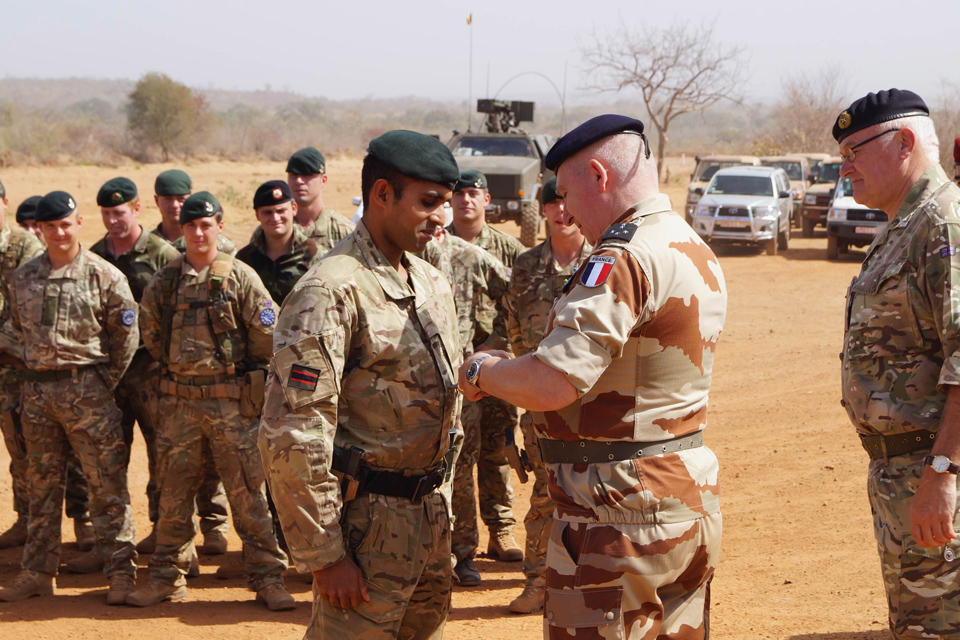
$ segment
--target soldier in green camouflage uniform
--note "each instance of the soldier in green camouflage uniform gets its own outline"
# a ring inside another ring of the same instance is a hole
[[[216,238],[222,229],[222,208],[212,195],[202,191],[187,198],[179,216],[189,244],[185,255],[172,261],[154,275],[144,292],[141,305],[143,342],[162,367],[157,438],[158,474],[160,481],[160,516],[157,526],[157,548],[151,559],[151,584],[131,594],[126,603],[144,607],[186,596],[185,580],[193,555],[195,496],[204,478],[203,448],[208,445],[227,492],[237,532],[243,542],[248,585],[270,610],[292,610],[296,604],[283,588],[282,577],[287,558],[278,546],[265,496],[263,468],[255,445],[265,369],[270,356],[276,308],[253,269],[216,248]]]
[[[61,515],[67,448],[72,448],[77,454],[91,491],[91,517],[101,555],[108,559],[105,572],[110,581],[107,604],[122,604],[133,587],[136,557],[132,512],[126,485],[124,442],[113,392],[138,347],[137,309],[125,277],[115,267],[79,246],[79,233],[82,222],[72,196],[59,190],[43,197],[35,214],[47,241],[47,251],[16,270],[10,292],[11,319],[22,344],[25,366],[22,399],[22,427],[28,459],[29,513],[28,536],[23,555],[23,570],[11,586],[0,592],[0,600],[12,601],[53,592],[53,579],[59,568]]]
[[[960,590],[955,579],[960,561],[957,464],[960,459],[960,216],[960,190],[939,167],[939,150],[927,107],[915,93],[891,89],[857,100],[839,116],[833,130],[844,158],[840,176],[852,178],[854,198],[866,206],[886,212],[890,220],[870,246],[860,272],[848,289],[842,366],[843,404],[869,455],[868,490],[889,609],[889,626],[895,638],[960,638]]]
[[[186,247],[179,224],[179,214],[185,200],[192,192],[192,181],[188,174],[177,168],[160,173],[155,181],[155,201],[161,213],[161,222],[151,233],[157,235],[172,245],[178,252],[183,253]],[[218,250],[234,255],[237,250],[235,243],[222,234],[217,239]],[[203,512],[200,519],[203,520]]]
[[[315,243],[317,259],[322,256],[353,231],[355,225],[345,217],[324,205],[323,192],[327,179],[325,160],[322,154],[314,147],[307,147],[297,151],[289,158],[286,169],[289,187],[298,206],[296,221],[303,229],[307,237]]]
[[[450,288],[440,272],[409,253],[423,250],[444,219],[443,207],[459,174],[451,152],[437,140],[414,132],[392,131],[372,141],[361,171],[365,216],[354,232],[329,253],[298,283],[284,305],[275,335],[275,351],[260,431],[260,449],[293,558],[299,569],[314,572],[314,610],[305,638],[441,638],[450,605],[452,575],[450,543],[450,489],[460,403],[454,377],[460,360],[457,317]]]
[[[567,222],[573,219],[596,248],[575,274],[552,309],[542,341],[532,353],[510,360],[505,353],[477,354],[461,369],[460,385],[469,398],[489,393],[531,410],[556,509],[547,554],[544,638],[588,637],[601,639],[700,639],[709,637],[709,584],[717,564],[721,533],[717,456],[702,443],[715,349],[725,318],[726,290],[717,258],[659,192],[655,159],[649,156],[641,122],[624,116],[604,115],[590,120],[557,141],[545,162],[558,176],[557,191],[565,196]]]
[[[593,249],[576,226],[565,223],[563,199],[555,192],[556,178],[551,178],[541,189],[541,205],[549,232],[548,239],[520,255],[513,266],[511,281],[503,306],[507,333],[514,355],[519,356],[535,351],[543,336],[551,308],[569,279]],[[523,568],[526,579],[524,591],[509,605],[513,613],[531,613],[542,608],[544,598],[546,553],[554,504],[548,493],[548,474],[539,454],[530,414],[525,412],[520,422],[526,453],[535,478],[530,500],[530,507],[524,519],[526,538]]]

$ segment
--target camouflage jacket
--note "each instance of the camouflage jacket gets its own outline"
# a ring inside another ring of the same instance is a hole
[[[960,197],[960,189],[950,181],[939,165],[927,171],[909,192],[895,217],[883,228],[869,248],[859,276],[850,285],[847,296],[842,371],[843,403],[850,419],[861,434],[895,433],[919,429],[937,430],[941,422],[948,386],[960,384]]]
[[[170,244],[157,234],[143,232],[142,226],[141,233],[133,248],[120,256],[114,256],[107,235],[91,247],[90,251],[98,255],[117,268],[126,276],[135,300],[139,302],[142,298],[144,289],[156,272],[180,254]]]
[[[551,308],[562,292],[563,287],[586,257],[593,251],[593,247],[584,240],[579,257],[562,269],[554,259],[550,240],[549,239],[521,254],[514,263],[509,288],[503,304],[506,332],[514,354],[519,357],[536,349],[543,336]]]
[[[307,237],[316,242],[316,258],[321,257],[343,239],[353,232],[355,225],[348,219],[332,209],[325,207],[315,221],[303,229]]]
[[[199,376],[222,375],[230,372],[230,364],[243,371],[266,367],[272,354],[273,330],[277,315],[276,307],[256,273],[247,265],[222,253],[215,263],[230,260],[229,274],[223,278],[220,292],[213,291],[212,265],[197,272],[183,256],[179,256],[155,274],[146,288],[141,303],[141,330],[145,346],[167,371],[182,376]],[[164,295],[164,277],[169,278],[169,304]]]
[[[40,241],[33,234],[22,229],[5,224],[0,230],[0,348],[5,352],[22,360],[23,350],[19,338],[12,325],[12,313],[9,301],[9,293],[15,270],[20,266],[43,253],[44,248]],[[0,383],[14,382],[16,378],[13,371],[6,367],[0,367]]]
[[[722,273],[715,254],[670,207],[669,197],[659,194],[635,205],[604,233],[598,246],[575,274],[551,312],[544,337],[533,356],[563,373],[579,393],[580,399],[558,411],[532,414],[539,437],[570,441],[579,439],[643,442],[659,441],[692,434],[705,428],[714,355],[726,312],[726,292]],[[550,493],[556,504],[556,517],[564,521],[644,523],[682,522],[719,512],[718,462],[712,451],[705,446],[668,454],[592,465],[549,464]]]
[[[151,233],[167,241],[181,254],[185,252],[186,248],[185,239],[182,235],[175,240],[171,240],[165,236],[162,230],[162,224],[161,224],[151,231]],[[227,253],[231,255],[235,255],[237,250],[235,243],[222,234],[218,234],[217,247],[219,251]]]
[[[13,328],[17,331],[24,348],[24,362],[28,368],[36,370],[62,370],[101,364],[114,388],[133,359],[139,341],[137,307],[126,279],[120,271],[98,256],[82,248],[72,262],[53,271],[46,251],[16,270],[10,290]]]
[[[464,357],[473,353],[473,341],[475,333],[483,330],[478,323],[479,308],[482,303],[482,293],[495,300],[502,300],[509,285],[509,279],[505,267],[488,252],[449,233],[445,233],[441,241],[431,241],[420,256],[441,272],[452,288],[457,312],[460,341]],[[494,320],[495,326],[503,322],[503,315],[498,313]],[[506,327],[500,327],[495,333],[505,335]]]
[[[342,505],[340,486],[331,471],[333,445],[362,448],[365,465],[419,474],[438,465],[447,453],[459,419],[460,399],[456,373],[461,362],[456,313],[449,284],[436,269],[408,253],[401,258],[410,278],[403,281],[374,243],[364,223],[327,255],[296,285],[282,308],[274,340],[274,354],[260,429],[260,451],[291,554],[301,569],[318,570],[340,560],[346,554],[339,523]],[[449,480],[441,489],[450,505]]]
[[[252,267],[260,277],[275,303],[281,305],[294,286],[306,272],[316,251],[316,245],[309,240],[301,228],[295,224],[293,228],[293,241],[290,253],[284,255],[274,261],[266,253],[266,246],[262,227],[256,227],[249,244],[240,250],[236,257]]]

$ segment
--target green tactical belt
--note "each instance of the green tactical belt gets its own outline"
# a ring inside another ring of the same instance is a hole
[[[909,432],[894,434],[878,434],[868,435],[858,434],[862,445],[872,459],[886,459],[932,448],[938,432],[926,430],[919,430]]]
[[[606,463],[676,452],[703,446],[702,432],[698,432],[683,437],[651,442],[581,440],[567,441],[538,438],[539,449],[543,462],[548,464],[569,463]]]
[[[40,370],[24,369],[21,373],[22,380],[29,382],[54,382],[69,379],[73,379],[82,372],[88,369],[92,369],[95,365],[88,365],[83,367],[61,370]]]

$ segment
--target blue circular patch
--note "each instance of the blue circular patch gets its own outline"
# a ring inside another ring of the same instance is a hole
[[[126,326],[132,326],[136,321],[136,312],[131,308],[127,308],[122,311],[121,318],[122,323]]]
[[[263,326],[271,326],[275,323],[276,319],[276,311],[272,308],[268,307],[261,310],[259,317],[260,321]]]

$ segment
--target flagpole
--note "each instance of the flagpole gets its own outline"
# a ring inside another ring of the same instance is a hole
[[[473,40],[472,17],[472,12],[468,16],[467,22],[470,35],[469,40],[469,73],[468,75],[469,81],[467,110],[468,114],[468,126],[467,130],[471,132],[472,124],[472,82],[473,60]]]

